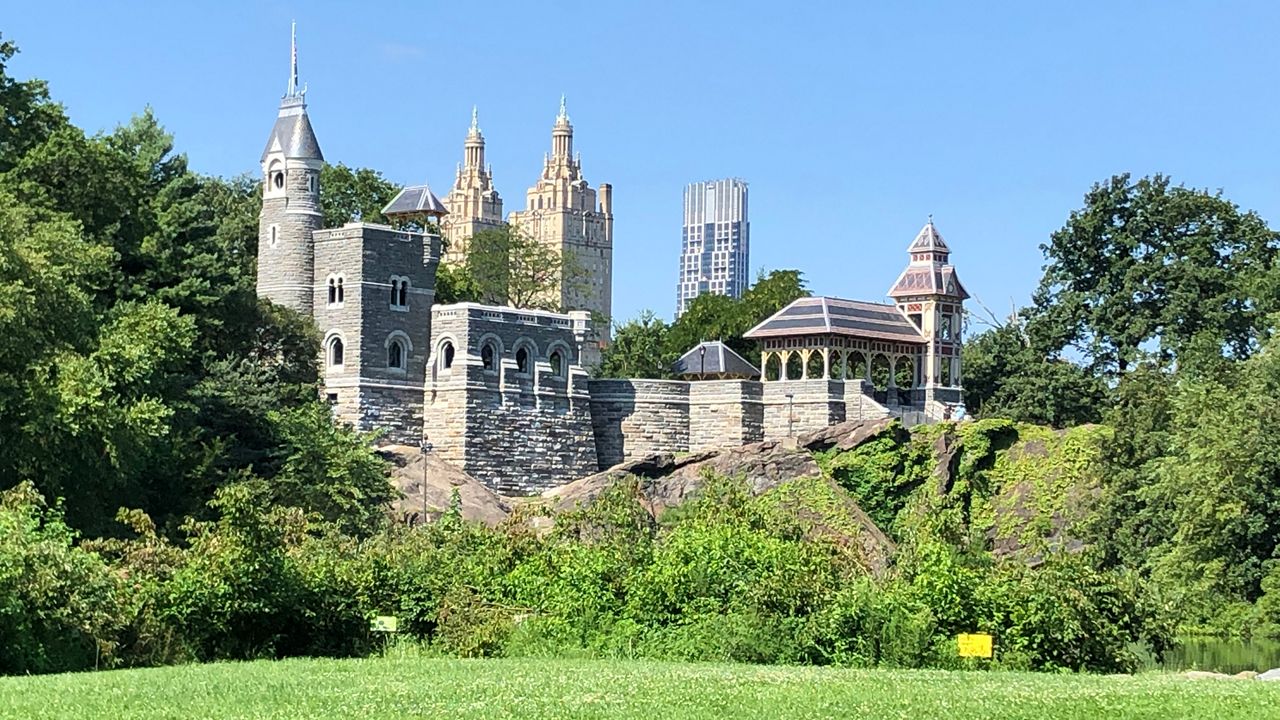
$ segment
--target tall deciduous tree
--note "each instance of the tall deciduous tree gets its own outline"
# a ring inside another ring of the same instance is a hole
[[[465,269],[475,284],[481,301],[486,303],[561,312],[573,308],[565,307],[565,297],[572,298],[577,288],[581,288],[586,278],[585,270],[571,254],[564,254],[536,240],[517,226],[507,224],[498,228],[486,229],[475,234],[468,241]]]
[[[1035,299],[1037,344],[1053,352],[1068,346],[1077,348],[1094,368],[1110,374],[1121,374],[1149,352],[1160,362],[1170,362],[1193,342],[1213,341],[1230,357],[1247,357],[1256,347],[1267,313],[1275,309],[1277,298],[1258,291],[1274,287],[1279,239],[1254,212],[1244,212],[1220,195],[1173,185],[1167,177],[1159,175],[1134,181],[1125,173],[1093,187],[1086,196],[1084,207],[1071,213],[1069,220],[1043,247],[1048,263]]]
[[[616,327],[611,344],[603,352],[600,365],[595,372],[597,377],[614,378],[667,378],[675,358],[670,352],[667,336],[671,326],[646,309],[636,318]]]
[[[1049,357],[1029,344],[1016,320],[967,339],[963,349],[965,401],[969,409],[978,417],[1003,417],[1019,421],[1063,427],[1100,420],[1105,410],[1106,385],[1086,369],[1065,359]]]
[[[320,175],[320,201],[326,227],[336,227],[357,220],[370,223],[390,224],[382,211],[395,197],[399,190],[398,186],[385,179],[380,172],[366,168],[351,168],[341,163],[324,165]]]

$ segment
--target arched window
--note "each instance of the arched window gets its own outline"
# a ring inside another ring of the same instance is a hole
[[[564,361],[562,353],[558,350],[551,352],[549,358],[549,362],[552,374],[558,378],[564,376]]]
[[[407,278],[397,276],[393,276],[390,282],[390,305],[394,308],[400,309],[407,308],[408,292],[409,282]]]
[[[329,362],[330,366],[341,367],[344,363],[344,346],[342,341],[338,336],[331,339],[329,347]]]
[[[455,350],[452,342],[446,341],[441,347],[441,359],[440,361],[442,369],[450,369],[454,361],[455,355]]]
[[[337,303],[337,287],[335,278],[329,278],[328,283],[328,304],[333,305]]]
[[[485,343],[481,350],[481,356],[483,368],[486,371],[492,372],[496,371],[496,352],[493,343]]]
[[[284,173],[280,171],[276,171],[273,176],[272,183],[276,189],[283,189],[285,182]]]
[[[529,374],[530,360],[528,348],[522,347],[516,351],[516,359],[517,371],[522,374]]]
[[[393,339],[388,345],[387,366],[394,369],[405,369],[405,355],[404,346],[401,340],[397,339]]]
[[[336,292],[337,302],[340,304],[344,302],[344,281],[342,277],[338,277],[336,281]]]

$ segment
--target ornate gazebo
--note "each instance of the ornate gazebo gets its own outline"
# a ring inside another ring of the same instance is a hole
[[[762,377],[764,381],[784,381],[822,379],[864,381],[881,391],[914,389],[921,383],[920,370],[927,341],[895,306],[827,297],[800,298],[747,332],[744,337],[760,341]]]

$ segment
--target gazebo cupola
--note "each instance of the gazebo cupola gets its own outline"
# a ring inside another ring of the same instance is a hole
[[[956,402],[960,401],[963,303],[969,296],[949,261],[950,249],[936,228],[931,217],[908,247],[910,261],[888,293],[900,311],[920,332],[927,344],[924,356],[923,378],[927,401]]]

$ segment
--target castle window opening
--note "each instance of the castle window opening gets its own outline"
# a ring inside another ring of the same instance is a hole
[[[496,355],[494,347],[491,343],[485,343],[481,350],[482,367],[485,371],[494,372],[496,369]]]
[[[341,367],[344,363],[344,346],[342,340],[335,336],[330,342],[329,351],[329,357],[330,365],[336,367]]]
[[[344,303],[344,281],[342,277],[338,277],[336,283],[336,296],[338,305]]]
[[[453,344],[450,342],[446,342],[442,345],[441,352],[441,367],[446,370],[451,368],[455,357],[455,350]]]
[[[387,367],[394,369],[405,369],[405,355],[403,343],[397,339],[391,341],[388,346]]]
[[[552,375],[558,378],[563,376],[564,367],[563,356],[559,350],[551,352],[549,359]]]
[[[398,292],[398,305],[402,307],[407,307],[407,291],[409,283],[407,279],[401,281]]]
[[[516,357],[517,371],[522,374],[529,374],[529,353],[527,348],[522,347],[516,351]]]
[[[271,247],[273,247],[277,244],[278,234],[278,226],[274,224],[270,226],[269,237],[269,242]]]
[[[307,186],[308,192],[315,192],[315,176],[309,174],[307,177]]]
[[[273,184],[276,189],[282,189],[284,186],[284,176],[283,172],[275,172],[273,180]]]

